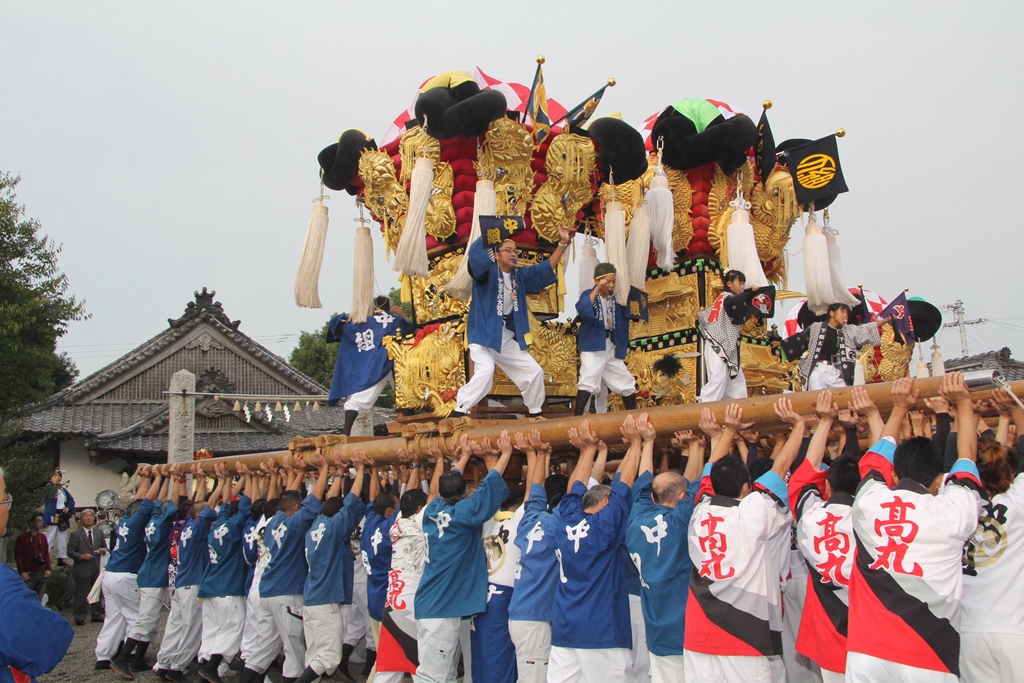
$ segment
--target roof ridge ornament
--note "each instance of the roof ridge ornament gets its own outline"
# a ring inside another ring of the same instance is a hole
[[[215,301],[216,291],[203,287],[201,291],[194,291],[194,301],[188,303],[182,316],[177,319],[168,319],[168,323],[171,328],[181,327],[187,322],[196,318],[205,311],[209,311],[216,319],[231,329],[238,329],[241,320],[231,321],[224,311],[221,302]]]

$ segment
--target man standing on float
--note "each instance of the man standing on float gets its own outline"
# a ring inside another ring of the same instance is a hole
[[[582,293],[575,307],[581,319],[578,341],[581,361],[575,415],[583,415],[593,395],[598,393],[603,383],[611,391],[620,394],[625,408],[631,410],[637,408],[635,380],[625,365],[624,360],[628,348],[630,313],[628,308],[618,304],[615,299],[616,269],[612,263],[599,263],[594,270],[594,286]]]
[[[545,399],[543,371],[527,350],[532,341],[526,296],[541,291],[557,281],[557,265],[571,239],[570,231],[563,225],[558,226],[559,244],[547,261],[521,268],[517,266],[519,252],[512,235],[525,229],[523,218],[516,216],[480,216],[481,236],[468,248],[469,272],[474,281],[467,326],[470,358],[474,367],[473,377],[457,392],[454,418],[466,415],[491,389],[495,365],[501,368],[521,392],[524,404],[531,416],[539,415]]]

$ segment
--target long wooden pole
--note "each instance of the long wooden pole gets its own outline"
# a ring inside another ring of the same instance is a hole
[[[468,432],[471,440],[478,441],[488,437],[494,444],[502,431],[524,431],[539,429],[542,439],[552,444],[556,452],[570,449],[568,430],[586,420],[597,435],[610,444],[620,442],[620,427],[625,416],[624,410],[605,414],[553,419],[523,420],[479,425],[469,418],[442,419],[435,422],[409,423],[400,437],[357,440],[335,435],[296,440],[289,446],[296,452],[322,446],[329,457],[337,454],[345,461],[356,450],[363,450],[377,465],[397,464],[401,448],[428,458],[429,440],[433,439],[446,455],[450,455],[462,433]],[[661,441],[667,442],[676,431],[697,430],[702,408],[710,408],[720,423],[724,422],[725,408],[735,401],[743,406],[743,420],[756,423],[753,428],[768,432],[780,426],[773,407],[781,395],[765,395],[732,401],[659,407],[634,411],[648,413]],[[292,451],[279,451],[206,459],[198,462],[204,471],[212,474],[214,465],[221,462],[233,470],[235,462],[240,462],[255,470],[261,462],[269,460],[280,462]],[[864,385],[869,396],[884,416],[892,410],[892,382]],[[785,395],[792,401],[795,412],[808,415],[814,411],[819,391],[805,391]],[[921,392],[917,409],[925,409],[923,399],[937,397],[942,377],[915,380],[914,387]],[[843,407],[851,400],[852,387],[833,389],[834,400]],[[974,400],[987,400],[993,392],[991,388],[972,392]],[[1024,380],[1008,384],[1015,395],[1024,396]]]

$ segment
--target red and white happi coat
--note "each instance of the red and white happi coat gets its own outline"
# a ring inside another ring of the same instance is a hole
[[[958,632],[963,591],[962,560],[964,544],[976,531],[984,497],[974,461],[959,459],[936,496],[916,481],[905,479],[894,485],[892,460],[896,443],[888,436],[873,446],[859,461],[863,479],[853,503],[852,516],[857,545],[856,559],[851,577],[848,650],[926,670],[959,675],[960,636]]]
[[[706,654],[728,656],[767,656],[781,654],[782,604],[778,563],[772,555],[772,542],[777,535],[789,536],[791,530],[782,481],[772,471],[757,481],[752,493],[742,499],[714,495],[709,476],[710,464],[706,467],[688,531],[688,544],[692,565],[685,619],[684,650]],[[774,477],[779,486],[766,487],[761,482],[767,477]],[[782,489],[782,498],[775,490]]]
[[[855,544],[852,515],[853,496],[842,493],[833,494],[826,502],[825,495],[826,467],[818,471],[805,459],[791,476],[788,484],[791,508],[797,521],[797,544],[808,570],[806,595],[795,650],[829,671],[845,673],[846,665],[849,603],[849,586],[854,564]]]

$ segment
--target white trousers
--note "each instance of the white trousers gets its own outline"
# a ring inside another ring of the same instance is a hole
[[[821,670],[817,664],[795,650],[795,646],[806,596],[807,583],[806,578],[806,567],[798,549],[794,550],[791,557],[792,577],[787,583],[783,595],[783,604],[784,608],[782,630],[783,652],[785,680],[791,683],[821,683],[822,679]]]
[[[771,668],[767,657],[759,656],[727,656],[698,653],[686,650],[684,654],[685,679],[702,683],[770,683],[772,679]]]
[[[139,604],[137,616],[134,622],[127,632],[127,637],[143,642],[151,642],[155,639],[162,609],[168,595],[168,588],[138,588]]]
[[[352,604],[342,605],[342,615],[345,628],[343,643],[356,646],[365,638],[366,642],[366,649],[375,650],[375,642],[370,623],[368,608],[367,585],[365,581],[353,581]],[[354,572],[363,572],[365,577],[365,570],[361,562],[357,560]]]
[[[102,584],[105,601],[105,618],[96,642],[95,653],[97,661],[111,660],[138,616],[139,606],[139,596],[135,574],[106,572],[103,576]]]
[[[640,596],[630,594],[628,597],[629,601],[632,642],[632,650],[628,651],[629,657],[624,680],[628,683],[647,683],[651,680],[650,669],[650,655],[647,647],[646,628],[642,610],[642,605]]]
[[[341,602],[303,607],[303,630],[306,644],[305,665],[321,676],[332,674],[340,663],[342,655],[342,643],[344,628],[342,617]]]
[[[629,665],[630,656],[629,651],[623,648],[589,649],[565,648],[552,646],[549,666],[548,683],[602,683],[626,680],[626,672]]]
[[[545,396],[544,377],[542,368],[527,351],[520,349],[510,330],[503,329],[501,352],[497,354],[493,349],[477,344],[469,344],[470,358],[474,365],[472,378],[458,390],[456,411],[465,413],[469,411],[489,393],[492,387],[495,366],[500,367],[521,392],[523,401],[530,413],[539,413],[543,407]]]
[[[961,633],[961,650],[960,655],[961,681],[968,683],[999,681],[1024,681],[1024,636],[999,633]]]
[[[819,670],[822,683],[845,683],[846,678],[845,673],[830,671],[821,667]]]
[[[443,619],[427,619],[417,620],[417,632],[419,664],[417,668],[416,683],[456,683],[460,629],[462,620],[458,618],[445,618]]]
[[[47,540],[48,546],[51,550],[54,550],[58,559],[67,559],[67,544],[68,530],[59,531],[58,525],[54,524],[43,529],[44,534]]]
[[[393,386],[392,375],[389,374],[375,385],[354,394],[349,397],[344,404],[344,410],[354,410],[362,414],[372,409],[383,390],[386,384]]]
[[[850,651],[847,656],[846,682],[851,683],[877,683],[881,681],[888,683],[955,683],[960,679],[952,674],[914,667],[884,660],[861,653]],[[994,682],[1001,679],[988,679]]]
[[[258,644],[255,652],[247,663],[247,667],[259,673],[264,673],[283,647],[285,657],[281,676],[297,679],[304,669],[305,651],[303,640],[303,615],[302,595],[286,595],[264,598],[260,598],[260,613],[258,623]]]
[[[606,339],[606,348],[602,352],[580,352],[580,366],[578,390],[596,394],[603,384],[612,392],[628,396],[636,393],[635,379],[628,370],[624,361],[615,357],[615,348],[610,339]]]
[[[711,402],[726,399],[744,399],[749,397],[744,375],[741,366],[735,378],[730,378],[728,365],[711,349],[709,344],[705,341],[703,357],[706,373],[706,381],[702,388],[698,402]]]
[[[835,388],[842,388],[847,386],[840,371],[834,366],[828,363],[819,363],[814,364],[808,379],[807,391],[811,391]]]
[[[246,610],[242,641],[240,645],[240,656],[243,661],[248,661],[257,646],[258,640],[259,596],[258,584],[255,579],[246,599]]]
[[[510,636],[516,650],[516,656],[518,677],[517,683],[544,683],[547,679],[551,647],[551,624],[547,622],[515,620],[508,621]]]
[[[173,670],[183,672],[197,655],[201,643],[202,633],[202,607],[197,597],[199,585],[177,587],[171,594],[171,607],[157,659],[156,668]]]
[[[245,614],[245,599],[241,596],[202,598],[202,642],[198,656],[200,662],[208,661],[213,655],[222,655],[225,661],[230,661],[239,651],[243,633]]]
[[[659,656],[652,653],[650,655],[650,667],[651,679],[653,683],[681,683],[685,680],[684,655]]]

